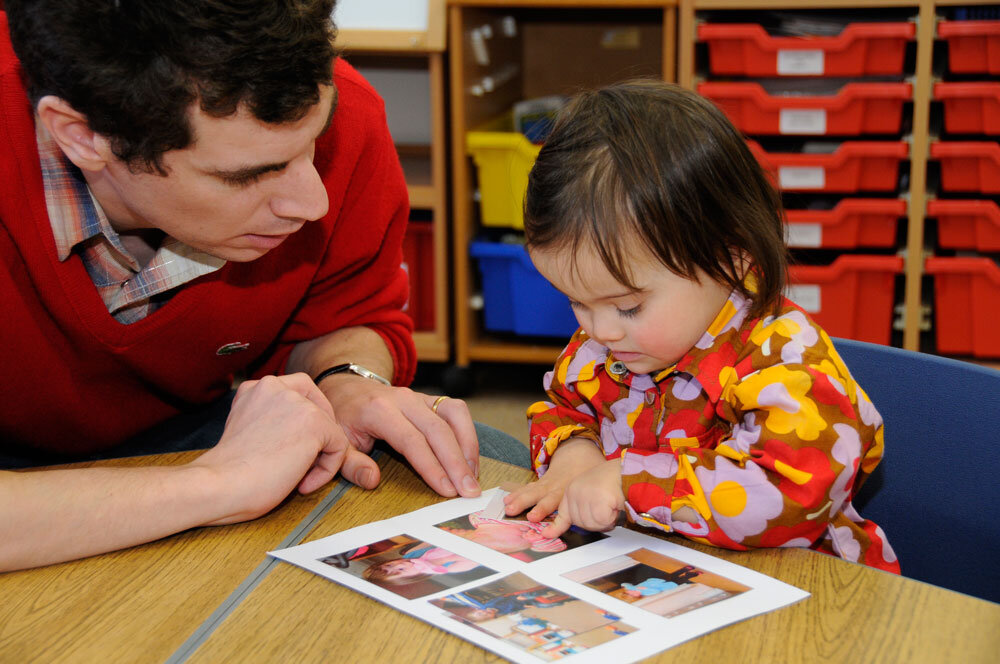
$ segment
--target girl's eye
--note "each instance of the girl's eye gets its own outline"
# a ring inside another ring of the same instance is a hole
[[[626,310],[619,309],[618,312],[620,317],[625,318],[633,318],[643,309],[641,304]]]

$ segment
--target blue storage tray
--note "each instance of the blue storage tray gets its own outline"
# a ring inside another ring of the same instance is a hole
[[[556,336],[568,339],[577,330],[578,324],[566,297],[545,280],[534,267],[522,245],[482,241],[470,243],[470,256],[477,260],[483,288],[484,312],[484,324],[487,330],[530,336]]]

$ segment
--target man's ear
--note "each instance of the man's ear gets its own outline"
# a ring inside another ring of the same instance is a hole
[[[46,95],[40,99],[37,105],[37,113],[40,120],[70,161],[80,169],[86,171],[98,171],[104,168],[112,155],[107,141],[89,127],[86,117],[61,98],[53,95]]]

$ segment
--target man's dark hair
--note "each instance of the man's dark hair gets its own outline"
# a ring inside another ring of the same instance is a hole
[[[335,29],[331,18],[335,0],[7,0],[6,5],[13,47],[21,63],[32,104],[45,95],[57,95],[86,117],[91,129],[108,138],[114,154],[134,170],[164,173],[160,158],[165,151],[187,147],[193,139],[187,111],[194,100],[205,113],[215,117],[228,117],[244,106],[263,123],[282,123],[301,119],[320,99],[319,86],[332,84]]]
[[[778,307],[786,280],[787,252],[784,244],[782,201],[740,134],[713,103],[679,86],[651,80],[635,80],[581,93],[561,111],[530,173],[525,202],[525,230],[528,247],[576,250],[583,245],[594,249],[611,275],[622,284],[635,290],[630,269],[637,247],[644,247],[674,274],[694,279],[699,267],[711,278],[751,298],[753,316]],[[744,285],[745,258],[756,278],[756,295]]]

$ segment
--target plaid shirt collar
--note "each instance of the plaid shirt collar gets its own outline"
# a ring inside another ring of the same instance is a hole
[[[215,271],[225,264],[224,260],[192,248],[168,236],[149,263],[142,268],[126,249],[78,170],[68,160],[42,123],[36,120],[36,138],[41,166],[46,203],[59,261],[66,261],[76,249],[110,313],[120,322],[128,324],[142,319],[166,301],[165,293],[198,277]]]

